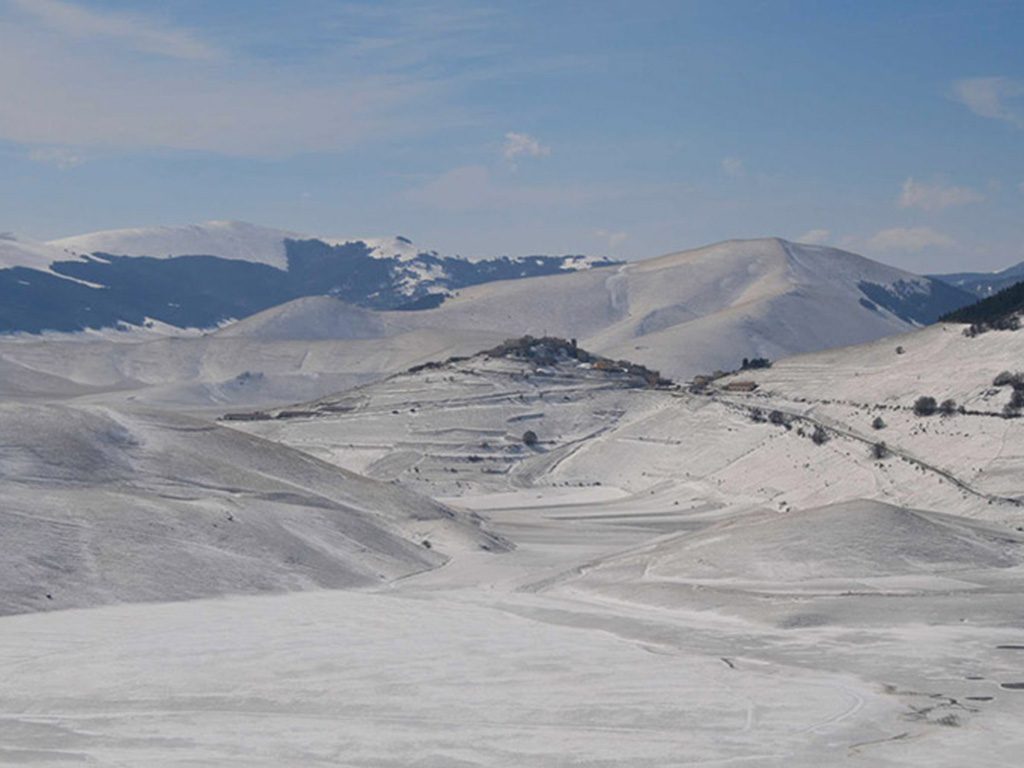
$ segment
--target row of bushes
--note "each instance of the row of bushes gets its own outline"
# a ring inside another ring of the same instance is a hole
[[[961,406],[959,407],[954,399],[947,399],[938,404],[935,397],[927,396],[921,396],[915,402],[913,408],[914,414],[918,416],[930,416],[938,413],[944,416],[950,416],[956,413],[963,413],[965,409]]]

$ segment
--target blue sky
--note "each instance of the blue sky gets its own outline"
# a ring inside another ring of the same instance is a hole
[[[107,228],[235,218],[325,236],[400,234],[440,251],[477,255],[580,252],[640,258],[733,237],[774,235],[835,245],[918,271],[998,268],[1024,259],[1024,7],[1022,2],[799,2],[795,1],[623,2],[349,2],[0,0],[0,229],[42,239]]]

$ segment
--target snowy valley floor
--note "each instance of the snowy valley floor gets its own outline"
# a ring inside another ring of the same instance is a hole
[[[911,619],[877,626],[851,619],[778,628],[767,616],[815,615],[814,597],[779,596],[742,617],[700,597],[666,609],[594,594],[572,585],[571,577],[612,552],[642,550],[667,522],[654,503],[634,499],[574,498],[559,489],[552,497],[533,491],[480,500],[499,531],[517,540],[517,550],[501,555],[466,553],[440,569],[370,592],[335,591],[107,607],[0,618],[0,763],[21,765],[202,766],[514,766],[831,765],[1012,766],[1023,748],[1024,693],[1001,686],[1024,681],[1024,630],[993,626],[994,615],[1019,616],[1019,593],[996,590],[959,600],[962,616],[949,623]],[[699,514],[674,513],[685,526],[702,527]],[[636,519],[637,504],[649,506],[649,527]],[[727,608],[743,608],[741,600],[719,595]]]

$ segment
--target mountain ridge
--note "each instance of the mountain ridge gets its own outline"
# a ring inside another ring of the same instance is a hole
[[[505,257],[471,260],[417,247],[406,237],[353,239],[315,237],[241,222],[213,221],[198,225],[110,230],[41,243],[19,240],[9,235],[0,241],[0,332],[78,331],[87,329],[149,327],[162,323],[173,327],[209,329],[303,296],[331,295],[359,306],[376,309],[419,309],[439,304],[460,288],[484,282],[589,269],[615,262],[577,255]]]

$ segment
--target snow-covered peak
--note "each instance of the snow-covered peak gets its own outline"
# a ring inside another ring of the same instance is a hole
[[[284,270],[288,267],[285,246],[285,239],[307,239],[305,235],[236,221],[210,221],[202,224],[109,230],[50,241],[50,245],[82,254],[101,253],[128,256],[146,256],[158,258],[188,255],[204,255],[265,264]]]
[[[331,245],[343,245],[358,242],[364,243],[369,250],[372,257],[379,259],[395,259],[400,262],[407,262],[415,260],[423,253],[437,255],[436,251],[422,249],[418,247],[408,238],[401,236],[388,236],[384,237],[354,238],[328,238],[323,241]]]
[[[797,243],[774,237],[766,238],[730,240],[695,249],[673,253],[653,259],[629,263],[624,269],[641,273],[681,268],[696,269],[705,275],[719,275],[724,279],[737,279],[741,275],[771,279],[787,284],[815,288],[847,289],[860,298],[862,283],[922,292],[929,292],[934,282],[928,278],[878,262],[857,254],[828,246]]]

